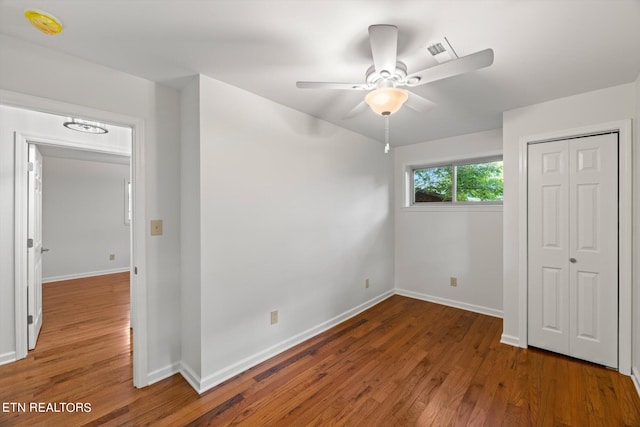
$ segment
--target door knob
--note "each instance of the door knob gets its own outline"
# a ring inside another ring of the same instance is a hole
[[[47,252],[50,250],[47,248],[41,248],[41,253]]]
[[[575,263],[578,261],[574,258],[570,258],[569,260],[571,263]]]

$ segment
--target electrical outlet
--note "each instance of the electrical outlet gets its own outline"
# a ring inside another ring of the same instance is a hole
[[[366,278],[365,281],[365,288],[369,288],[370,283],[369,282],[369,278]]]
[[[115,260],[115,254],[110,254],[109,256],[109,260],[111,261]]]
[[[454,276],[450,277],[450,286],[455,287],[457,286],[457,277],[452,277]]]
[[[271,311],[270,316],[270,320],[272,325],[278,323],[278,310],[273,310],[275,311]]]
[[[163,233],[163,221],[161,220],[151,220],[151,227],[150,234],[155,236],[164,234]]]

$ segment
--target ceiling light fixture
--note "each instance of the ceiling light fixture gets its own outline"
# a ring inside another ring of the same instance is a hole
[[[385,121],[385,142],[384,153],[388,154],[390,150],[389,135],[389,119],[390,115],[398,111],[407,100],[410,95],[406,90],[394,87],[392,83],[387,81],[379,83],[378,88],[367,94],[365,101],[374,112],[384,117]]]
[[[375,113],[383,116],[387,116],[398,111],[408,98],[408,92],[403,89],[392,87],[379,87],[368,94],[365,98],[366,102]]]
[[[24,13],[25,18],[37,29],[43,33],[47,35],[56,35],[60,33],[63,29],[62,25],[59,20],[52,15],[46,12],[32,9],[28,9]]]
[[[91,121],[75,118],[68,118],[68,121],[64,122],[63,126],[69,129],[82,132],[96,134],[104,134],[109,133],[105,125],[98,122]]]

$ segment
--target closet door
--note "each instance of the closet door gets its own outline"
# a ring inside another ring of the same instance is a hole
[[[618,231],[617,134],[607,134],[529,145],[528,190],[528,341],[531,345],[617,368],[618,330]]]
[[[569,177],[568,144],[565,140],[531,145],[528,149],[528,302],[528,344],[564,354],[569,354],[569,324],[570,320],[569,305]]]
[[[570,335],[570,355],[611,367],[618,367],[618,167],[617,134],[608,134],[569,140],[570,168],[569,210],[570,214],[569,230],[570,260],[569,267]]]

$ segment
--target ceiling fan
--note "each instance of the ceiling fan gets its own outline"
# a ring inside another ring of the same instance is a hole
[[[414,93],[400,88],[417,86],[483,68],[492,65],[494,56],[492,49],[487,49],[442,63],[426,69],[409,73],[405,64],[397,59],[397,50],[398,28],[393,25],[370,25],[368,31],[373,60],[373,65],[367,69],[365,83],[343,83],[298,81],[295,86],[306,89],[328,89],[369,91],[364,100],[351,110],[344,118],[350,118],[366,110],[367,105],[376,113],[383,116],[388,116],[396,112],[403,104],[412,109],[419,112],[424,112],[434,107],[434,103]],[[428,48],[434,56],[443,50],[442,44]]]

